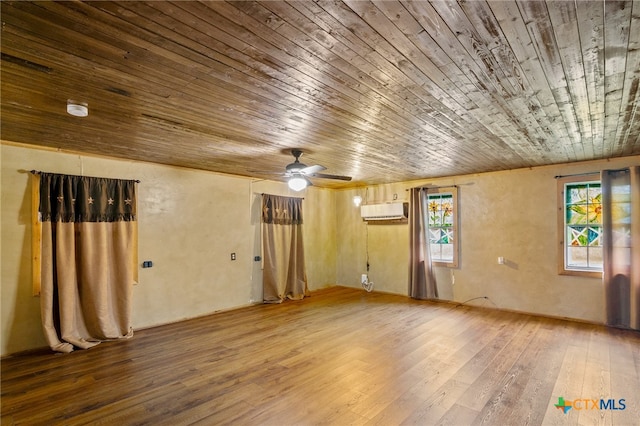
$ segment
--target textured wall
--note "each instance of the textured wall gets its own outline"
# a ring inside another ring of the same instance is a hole
[[[399,202],[408,199],[407,188],[427,183],[439,186],[455,184],[459,185],[460,243],[460,265],[457,269],[437,268],[436,274],[442,298],[462,302],[477,297],[487,296],[489,300],[477,300],[471,303],[498,308],[599,322],[604,320],[602,287],[600,279],[566,276],[557,274],[557,182],[554,176],[599,171],[606,168],[617,168],[640,163],[640,156],[604,161],[589,162],[428,180],[337,191],[336,208],[340,219],[337,223],[339,239],[337,259],[337,280],[339,284],[358,287],[360,275],[365,272],[367,252],[370,260],[370,278],[375,284],[375,290],[407,295],[408,279],[408,225],[365,225],[351,200],[356,193],[370,202],[391,202],[396,194]],[[506,265],[499,265],[496,261],[499,256],[505,257]]]
[[[336,245],[334,192],[312,187],[301,193],[292,194],[284,184],[277,182],[254,182],[250,179],[145,163],[83,156],[2,144],[2,155],[2,236],[1,292],[2,300],[2,355],[39,347],[46,346],[40,326],[39,298],[32,295],[31,262],[31,196],[28,170],[33,169],[52,172],[132,179],[138,179],[139,261],[153,260],[153,267],[139,270],[140,282],[134,289],[133,326],[139,328],[173,322],[249,304],[262,299],[260,262],[254,262],[254,256],[260,254],[259,211],[259,194],[263,192],[304,197],[304,236],[309,288],[314,289],[335,284],[335,261]],[[230,261],[231,252],[236,252],[237,261]]]
[[[366,271],[367,254],[371,267],[369,273],[377,291],[407,295],[408,259],[408,225],[365,225],[352,201],[353,195],[360,194],[367,203],[408,200],[407,188],[427,182],[437,185],[459,184],[461,246],[460,267],[456,269],[438,268],[437,275],[443,298],[460,302],[484,295],[491,299],[472,302],[488,306],[599,322],[603,321],[602,287],[599,279],[562,276],[556,273],[556,175],[590,172],[640,163],[640,156],[620,159],[409,182],[346,190],[330,190],[313,187],[302,193],[291,193],[282,183],[265,181],[137,162],[82,156],[2,144],[1,243],[1,355],[44,346],[39,317],[39,299],[32,296],[30,228],[31,206],[28,170],[35,169],[62,173],[139,179],[139,260],[153,260],[154,268],[140,270],[140,283],[134,290],[134,327],[139,328],[167,323],[244,305],[261,299],[261,264],[252,258],[259,253],[259,194],[264,193],[304,197],[304,236],[309,286],[311,290],[336,284],[360,287],[360,275]],[[506,257],[507,265],[497,265],[497,256]],[[237,253],[237,261],[230,262],[230,252]]]

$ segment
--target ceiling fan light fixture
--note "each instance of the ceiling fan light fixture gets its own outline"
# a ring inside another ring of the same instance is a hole
[[[307,180],[300,176],[293,176],[288,180],[288,184],[289,188],[295,191],[300,191],[306,188],[308,184]]]
[[[298,158],[302,155],[302,151],[298,149],[292,149],[291,152],[295,159],[293,163],[288,164],[285,168],[284,178],[286,176],[289,189],[296,191],[300,191],[314,184],[309,180],[309,177],[316,178],[345,180],[350,181],[352,177],[325,174],[319,173],[327,169],[325,166],[319,165],[308,166],[300,162]]]
[[[67,102],[67,113],[73,116],[80,117],[84,117],[88,116],[88,107],[86,103],[80,103],[69,100]]]

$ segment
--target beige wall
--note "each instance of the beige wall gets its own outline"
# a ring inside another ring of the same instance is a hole
[[[461,234],[460,265],[457,269],[438,268],[437,275],[442,297],[459,302],[484,295],[490,299],[469,302],[487,306],[599,322],[603,321],[601,280],[558,275],[556,254],[556,175],[583,173],[640,164],[640,156],[618,159],[400,183],[337,191],[313,187],[301,193],[291,193],[284,184],[138,162],[84,156],[3,144],[0,153],[1,167],[1,355],[44,346],[39,317],[39,299],[31,295],[29,169],[55,172],[121,178],[139,179],[139,260],[153,260],[154,268],[140,270],[140,283],[134,290],[134,328],[142,328],[176,321],[245,305],[261,300],[261,268],[252,258],[260,254],[259,195],[263,193],[304,197],[304,235],[308,281],[311,290],[338,284],[360,288],[360,275],[366,271],[367,256],[370,264],[369,276],[377,291],[407,295],[408,259],[408,225],[366,225],[351,200],[358,193],[369,203],[408,200],[407,188],[425,183],[459,186],[460,230]],[[497,256],[506,257],[507,265],[497,265]],[[230,252],[237,252],[237,261],[230,261]]]
[[[262,299],[260,262],[254,262],[253,257],[260,254],[259,225],[259,193],[268,193],[304,197],[304,234],[309,286],[311,290],[335,284],[336,229],[334,192],[312,187],[302,193],[290,193],[283,183],[260,181],[194,170],[144,163],[77,155],[4,144],[1,148],[1,289],[1,355],[46,346],[41,330],[39,315],[39,298],[32,296],[30,227],[31,203],[28,171],[33,169],[52,172],[131,179],[138,179],[139,261],[152,260],[154,267],[140,270],[140,282],[134,289],[133,326],[138,329],[208,314],[219,310],[236,308]],[[237,253],[237,261],[230,261],[231,252]]]
[[[598,322],[604,322],[602,285],[599,279],[566,276],[557,274],[557,209],[556,202],[557,186],[555,176],[599,171],[606,168],[617,168],[640,163],[640,156],[605,161],[597,161],[437,179],[338,191],[336,203],[339,240],[337,258],[337,280],[339,284],[358,287],[360,275],[366,271],[367,241],[370,264],[369,276],[377,291],[407,294],[408,270],[408,225],[367,225],[361,220],[351,198],[357,193],[370,202],[390,202],[396,193],[399,201],[408,200],[407,188],[427,183],[439,186],[455,184],[459,186],[460,243],[460,264],[457,269],[437,268],[436,274],[442,298],[462,302],[477,297],[489,297],[471,303],[492,307]],[[499,265],[496,261],[499,256],[505,257],[506,265]]]

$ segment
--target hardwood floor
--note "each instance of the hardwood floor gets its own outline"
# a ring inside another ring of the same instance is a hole
[[[412,300],[406,297],[338,287],[318,291],[305,300],[274,305],[258,305],[137,332],[130,341],[104,343],[92,349],[64,355],[42,352],[2,359],[2,425],[20,424],[217,425],[315,425],[486,424],[490,425],[587,424],[638,425],[640,417],[640,333],[611,329],[599,326],[456,305]],[[560,397],[575,404],[566,414],[554,406]],[[605,400],[608,409],[591,409],[585,400]]]

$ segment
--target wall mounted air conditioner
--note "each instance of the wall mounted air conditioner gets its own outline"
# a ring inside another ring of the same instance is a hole
[[[405,221],[408,217],[408,203],[404,202],[396,202],[392,203],[376,204],[361,205],[361,216],[364,221]]]

